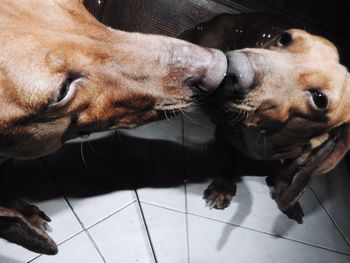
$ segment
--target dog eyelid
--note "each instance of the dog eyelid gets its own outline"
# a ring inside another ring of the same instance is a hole
[[[50,106],[61,106],[67,103],[73,96],[75,92],[77,84],[79,84],[77,82],[81,80],[83,77],[80,73],[74,72],[68,72],[65,79],[61,85],[53,102]]]
[[[281,47],[288,47],[293,41],[292,35],[288,32],[283,32],[277,37],[276,41],[277,45]]]
[[[329,101],[327,96],[322,92],[317,89],[313,88],[308,90],[311,95],[311,102],[313,106],[316,110],[321,110],[323,111],[327,109],[329,105]]]

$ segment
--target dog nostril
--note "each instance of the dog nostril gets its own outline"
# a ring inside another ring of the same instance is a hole
[[[205,87],[203,86],[203,82],[202,77],[190,77],[192,78],[188,78],[184,83],[186,83],[184,84],[190,87],[195,91],[197,95],[204,95],[211,92],[211,90],[209,90]]]
[[[226,87],[227,91],[231,90],[231,96],[244,96],[251,91],[254,87],[255,77],[255,73],[247,54],[243,52],[239,51],[231,51],[226,53],[228,60],[228,69],[227,76],[230,80],[230,85]]]
[[[234,75],[230,76],[233,86],[234,84],[235,86],[238,82],[238,79],[236,75]]]

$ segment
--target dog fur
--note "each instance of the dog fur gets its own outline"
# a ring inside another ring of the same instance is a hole
[[[303,212],[298,201],[313,176],[323,174],[333,169],[349,149],[350,95],[350,75],[345,67],[339,63],[339,55],[336,47],[329,41],[322,37],[310,34],[300,29],[289,29],[277,34],[275,29],[270,38],[265,38],[262,48],[247,48],[227,52],[228,62],[228,75],[223,86],[217,90],[216,95],[212,98],[215,110],[219,110],[219,129],[228,143],[246,157],[252,160],[275,162],[279,163],[279,169],[275,165],[268,178],[268,184],[274,187],[273,194],[281,211],[301,223]],[[231,40],[227,38],[227,34],[220,35],[222,25],[233,30],[237,25],[234,15],[225,15],[200,25],[196,43],[212,47],[223,47],[232,46]],[[231,177],[215,180],[203,194],[208,204],[217,208],[224,208],[229,205],[235,189]],[[262,30],[256,38],[271,34]],[[215,34],[214,45],[210,45],[208,39]],[[252,25],[256,25],[254,18],[250,15]],[[268,16],[263,15],[268,22]],[[237,159],[237,166],[241,159]]]
[[[99,131],[116,128],[130,128],[163,117],[165,111],[176,111],[189,107],[200,92],[206,93],[214,90],[220,83],[226,73],[227,61],[222,51],[199,47],[184,41],[162,36],[123,32],[106,27],[100,23],[85,9],[81,0],[18,0],[2,2],[0,8],[0,162],[4,165],[12,158],[26,159],[39,157],[56,151],[66,140]],[[38,253],[53,254],[57,253],[57,246],[45,231],[48,217],[36,207],[21,201],[13,201],[3,197],[0,201],[0,236]]]

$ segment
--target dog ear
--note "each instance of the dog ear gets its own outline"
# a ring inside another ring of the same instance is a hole
[[[341,161],[350,148],[350,123],[346,123],[339,127],[338,127],[331,131],[330,136],[334,138],[335,142],[335,144],[332,151],[325,156],[324,161],[320,162],[317,168],[313,174],[315,175],[322,174],[326,173],[335,168],[337,164]]]
[[[55,255],[58,251],[57,246],[53,240],[46,234],[46,232],[36,227],[31,224],[18,212],[12,209],[0,207],[0,238],[6,239],[10,242],[15,243],[28,249],[34,252],[44,254],[51,255]]]
[[[294,213],[299,211],[295,210],[297,202],[309,184],[313,176],[323,174],[331,170],[339,163],[350,148],[350,123],[347,123],[331,131],[329,139],[320,146],[313,150],[307,158],[302,163],[295,161],[288,165],[288,169],[283,170],[283,173],[279,177],[279,182],[276,186],[276,200],[280,209],[290,217],[296,219],[300,224],[302,221],[302,214]],[[283,183],[283,178],[293,178],[291,183],[286,189]]]

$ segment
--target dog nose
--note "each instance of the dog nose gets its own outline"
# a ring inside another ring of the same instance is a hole
[[[224,53],[220,51],[215,49],[205,48],[193,45],[189,48],[185,50],[181,50],[184,59],[185,67],[188,70],[186,80],[185,78],[185,83],[190,86],[194,87],[205,93],[209,93],[215,90],[221,83],[226,75],[227,69],[227,61],[226,57]]]
[[[224,82],[223,89],[225,96],[234,97],[243,97],[251,91],[255,86],[255,75],[254,70],[249,59],[245,53],[238,51],[231,51],[226,53],[228,64],[227,76]]]

